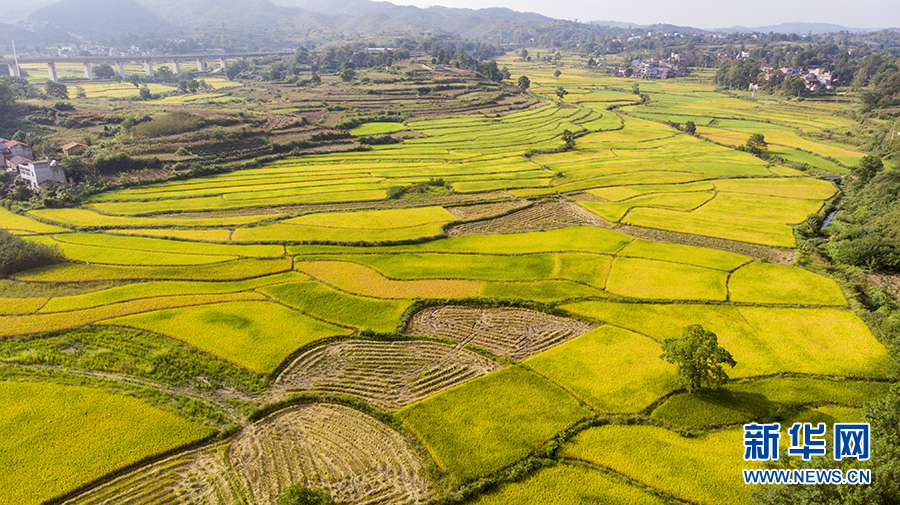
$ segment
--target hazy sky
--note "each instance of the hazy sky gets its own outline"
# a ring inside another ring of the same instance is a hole
[[[435,5],[470,8],[505,7],[524,12],[536,12],[550,17],[580,21],[607,20],[643,24],[664,23],[701,28],[718,28],[736,26],[766,26],[789,22],[805,22],[830,23],[853,28],[879,28],[900,27],[900,1],[896,0],[764,0],[748,1],[726,0],[608,0],[604,1],[570,0],[395,0],[391,3],[424,7]]]

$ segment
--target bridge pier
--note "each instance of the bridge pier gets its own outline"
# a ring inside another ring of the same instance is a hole
[[[8,71],[10,76],[15,77],[21,77],[21,73],[19,67],[14,63],[9,63],[7,64],[8,68]]]
[[[177,75],[181,73],[180,66],[180,64],[178,60],[172,59],[173,72],[176,76]]]
[[[198,58],[196,61],[197,65],[197,71],[203,73],[207,72],[206,71],[206,63],[202,58]]]
[[[219,67],[221,70],[225,70],[227,66],[227,62],[226,58],[220,58],[219,63]]]
[[[83,64],[84,76],[87,80],[93,80],[92,69],[91,65],[89,61],[85,61]]]
[[[120,61],[116,61],[115,64],[115,69],[118,75],[124,77],[125,75],[124,67],[122,62]]]
[[[145,60],[144,62],[145,72],[147,77],[153,77],[154,75],[154,71],[151,60]]]
[[[53,61],[51,61],[47,63],[48,75],[49,80],[55,82],[58,80],[55,64]]]

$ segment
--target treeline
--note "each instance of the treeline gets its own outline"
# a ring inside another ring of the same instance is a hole
[[[788,45],[784,46],[763,45],[746,51],[741,47],[738,51],[749,53],[749,57],[736,59],[721,63],[714,80],[720,86],[732,89],[747,89],[751,83],[759,84],[761,90],[789,95],[799,95],[804,90],[802,78],[798,76],[785,76],[778,70],[782,67],[803,67],[816,66],[831,74],[835,85],[857,88],[868,88],[861,95],[864,111],[900,105],[900,57],[886,52],[871,52],[869,48],[831,42],[814,44],[806,47]],[[771,71],[764,71],[767,66]]]
[[[0,277],[5,277],[17,272],[26,270],[63,261],[63,257],[57,248],[43,244],[27,241],[0,228]]]
[[[900,273],[900,171],[896,168],[886,168],[879,158],[872,156],[865,156],[859,166],[853,169],[854,178],[845,188],[844,196],[830,225],[824,229],[830,238],[826,250],[833,260],[877,272]]]

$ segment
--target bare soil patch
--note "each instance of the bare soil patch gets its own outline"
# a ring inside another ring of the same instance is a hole
[[[765,259],[773,263],[788,265],[793,263],[795,256],[795,251],[791,250],[747,243],[725,239],[695,235],[671,231],[646,228],[628,225],[616,226],[614,230],[636,238],[657,242],[696,246],[720,250],[744,255],[759,259]]]
[[[900,299],[900,275],[874,274],[866,274],[870,280],[893,296],[895,298]]]
[[[516,233],[557,229],[572,226],[594,226],[609,227],[608,223],[570,202],[555,201],[540,203],[528,208],[495,218],[466,223],[454,226],[448,230],[448,235],[453,236],[494,234],[503,233]]]
[[[346,394],[360,397],[386,410],[397,410],[426,397],[500,368],[499,364],[486,357],[443,343],[427,341],[373,341],[351,340],[316,347],[295,359],[275,381],[271,389],[272,401],[285,397],[292,391],[320,391]]]
[[[497,308],[487,308],[451,305],[426,308],[416,313],[407,325],[406,332],[411,334],[447,338],[457,341],[459,346],[471,345],[488,350],[497,355],[517,360],[523,360],[551,347],[588,332],[597,326],[585,322],[527,309],[503,307]]]

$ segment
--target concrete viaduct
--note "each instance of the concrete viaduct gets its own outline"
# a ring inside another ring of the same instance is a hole
[[[197,72],[206,72],[208,60],[218,60],[219,68],[225,70],[228,58],[251,58],[275,55],[284,56],[294,54],[290,52],[282,52],[280,53],[239,53],[205,54],[168,55],[148,56],[99,56],[56,58],[20,58],[16,60],[8,58],[0,58],[0,65],[6,65],[10,76],[21,77],[20,65],[26,63],[43,63],[47,65],[48,76],[50,80],[57,81],[56,63],[83,63],[84,79],[93,79],[92,64],[103,63],[110,63],[118,74],[124,77],[124,63],[137,61],[143,63],[146,75],[151,78],[154,74],[153,62],[171,63],[173,74],[181,74],[181,63],[187,61],[196,62]]]

